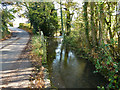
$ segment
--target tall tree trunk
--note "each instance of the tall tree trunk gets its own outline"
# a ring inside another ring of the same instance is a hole
[[[60,0],[60,6],[61,18],[61,23],[62,35],[64,36],[63,24],[63,20],[62,11],[62,3],[61,2],[63,1]]]
[[[120,56],[120,31],[116,32],[118,33],[118,52]],[[116,27],[117,29],[117,24],[120,23],[120,16],[117,16],[116,14]],[[116,11],[119,11],[117,10],[118,8],[117,9],[118,2],[116,5]],[[120,58],[119,57],[119,59],[120,59]]]
[[[101,45],[102,41],[103,32],[102,31],[104,26],[103,25],[103,4],[104,3],[100,4],[100,13],[99,26],[99,47]]]
[[[91,45],[89,40],[89,36],[88,23],[88,18],[87,13],[88,15],[87,10],[88,2],[84,2],[83,8],[84,14],[83,13],[84,17],[85,27],[85,32],[87,45],[89,49],[91,49]]]
[[[67,36],[70,34],[71,23],[70,22],[70,12],[69,8],[70,6],[70,2],[68,0],[67,4],[68,2],[67,13],[67,17],[66,21],[67,29],[67,34],[66,32]]]
[[[95,35],[96,41],[96,45],[98,45],[97,38],[97,34],[99,29],[98,25],[98,21],[99,21],[97,17],[98,17],[98,4],[96,2],[95,7]]]
[[[109,16],[109,23],[108,27],[110,38],[111,39],[113,39],[111,28],[111,19],[110,6],[111,2],[108,2],[108,6]]]
[[[94,7],[95,3],[94,2],[90,2],[91,10],[91,26],[92,38],[92,42],[94,48],[96,45],[96,34],[94,21]]]
[[[67,13],[67,22],[66,20],[67,24],[67,37],[69,35],[70,31],[70,26],[71,28],[70,21],[70,12],[68,8]]]

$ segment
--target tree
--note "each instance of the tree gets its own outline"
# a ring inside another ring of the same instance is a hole
[[[33,26],[35,33],[42,31],[43,31],[44,35],[49,36],[53,36],[55,31],[58,29],[57,13],[54,7],[54,4],[51,2],[30,2],[27,4],[26,2],[25,5],[26,6],[28,11],[27,13],[27,17],[28,17],[31,24],[31,26]]]
[[[11,2],[2,2],[1,5],[2,5],[1,18],[2,16],[1,21],[2,21],[1,25],[2,29],[1,30],[2,34],[2,38],[6,37],[10,32],[8,30],[7,24],[9,21],[10,20],[14,19],[15,18],[13,14],[11,13],[16,13],[17,11],[13,9],[8,9],[7,6],[9,5],[13,5],[13,3]]]
[[[64,3],[62,4],[65,6],[64,11],[65,9],[66,19],[66,25],[65,23],[66,27],[67,31],[66,30],[66,34],[68,37],[71,31],[71,24],[74,13],[74,10],[75,12],[78,8],[77,4],[78,5],[76,2],[72,2],[72,0],[68,0]]]
[[[96,45],[97,38],[95,37],[97,37],[96,32],[94,19],[94,12],[95,8],[94,10],[95,6],[95,2],[90,2],[91,15],[91,27],[92,39],[93,47],[97,46]]]
[[[99,47],[101,45],[103,38],[103,26],[104,28],[103,23],[104,25],[103,18],[104,18],[103,11],[103,4],[105,3],[99,3],[99,9],[100,13],[99,24]]]
[[[83,19],[85,24],[84,28],[85,26],[85,29],[86,41],[88,48],[91,49],[91,45],[89,39],[89,31],[88,26],[89,28],[88,21],[88,15],[87,17],[88,13],[87,12],[88,2],[84,2],[83,9]]]

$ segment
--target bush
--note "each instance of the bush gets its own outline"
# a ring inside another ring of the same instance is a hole
[[[9,25],[13,27],[13,23],[12,22],[8,22]]]
[[[34,35],[32,38],[32,56],[33,54],[36,58],[40,59],[38,58],[42,58],[42,63],[46,63],[46,47],[45,49],[46,45],[46,44],[42,39],[39,33],[38,35]]]
[[[19,26],[19,28],[26,28],[30,29],[30,23],[20,23]]]
[[[8,30],[7,26],[2,25],[2,30],[0,32],[2,33],[2,37],[0,37],[0,39],[7,37],[10,33]]]
[[[19,26],[19,28],[23,28],[24,27],[24,23],[20,23]]]
[[[105,76],[106,76],[109,81],[108,88],[117,89],[120,87],[120,82],[119,79],[120,81],[120,77],[119,74],[120,76],[119,70],[120,72],[120,66],[119,68],[120,62],[116,62],[114,59],[114,57],[110,54],[109,50],[110,52],[110,44],[101,43],[103,44],[99,47],[98,58],[96,58],[96,61],[95,66],[97,70],[97,73],[99,71],[100,72]]]

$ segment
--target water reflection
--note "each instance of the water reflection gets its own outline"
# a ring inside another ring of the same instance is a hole
[[[88,61],[82,58],[77,58],[73,52],[69,49],[70,48],[64,45],[62,45],[61,38],[50,38],[48,39],[47,40],[48,44],[47,49],[47,53],[48,67],[50,75],[50,80],[51,78],[52,83],[55,87],[62,88],[96,88],[97,85],[105,85],[106,81],[100,74],[93,74],[93,72],[95,69],[93,65]]]

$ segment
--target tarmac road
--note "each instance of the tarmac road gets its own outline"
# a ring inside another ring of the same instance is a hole
[[[10,39],[0,42],[0,88],[5,87],[10,88],[8,87],[13,88],[24,88],[29,87],[29,77],[32,71],[31,64],[29,60],[23,60],[19,59],[22,52],[26,46],[26,45],[28,42],[30,38],[29,34],[25,31],[24,30],[12,27],[9,27],[9,29],[10,29],[12,33],[12,37]]]

